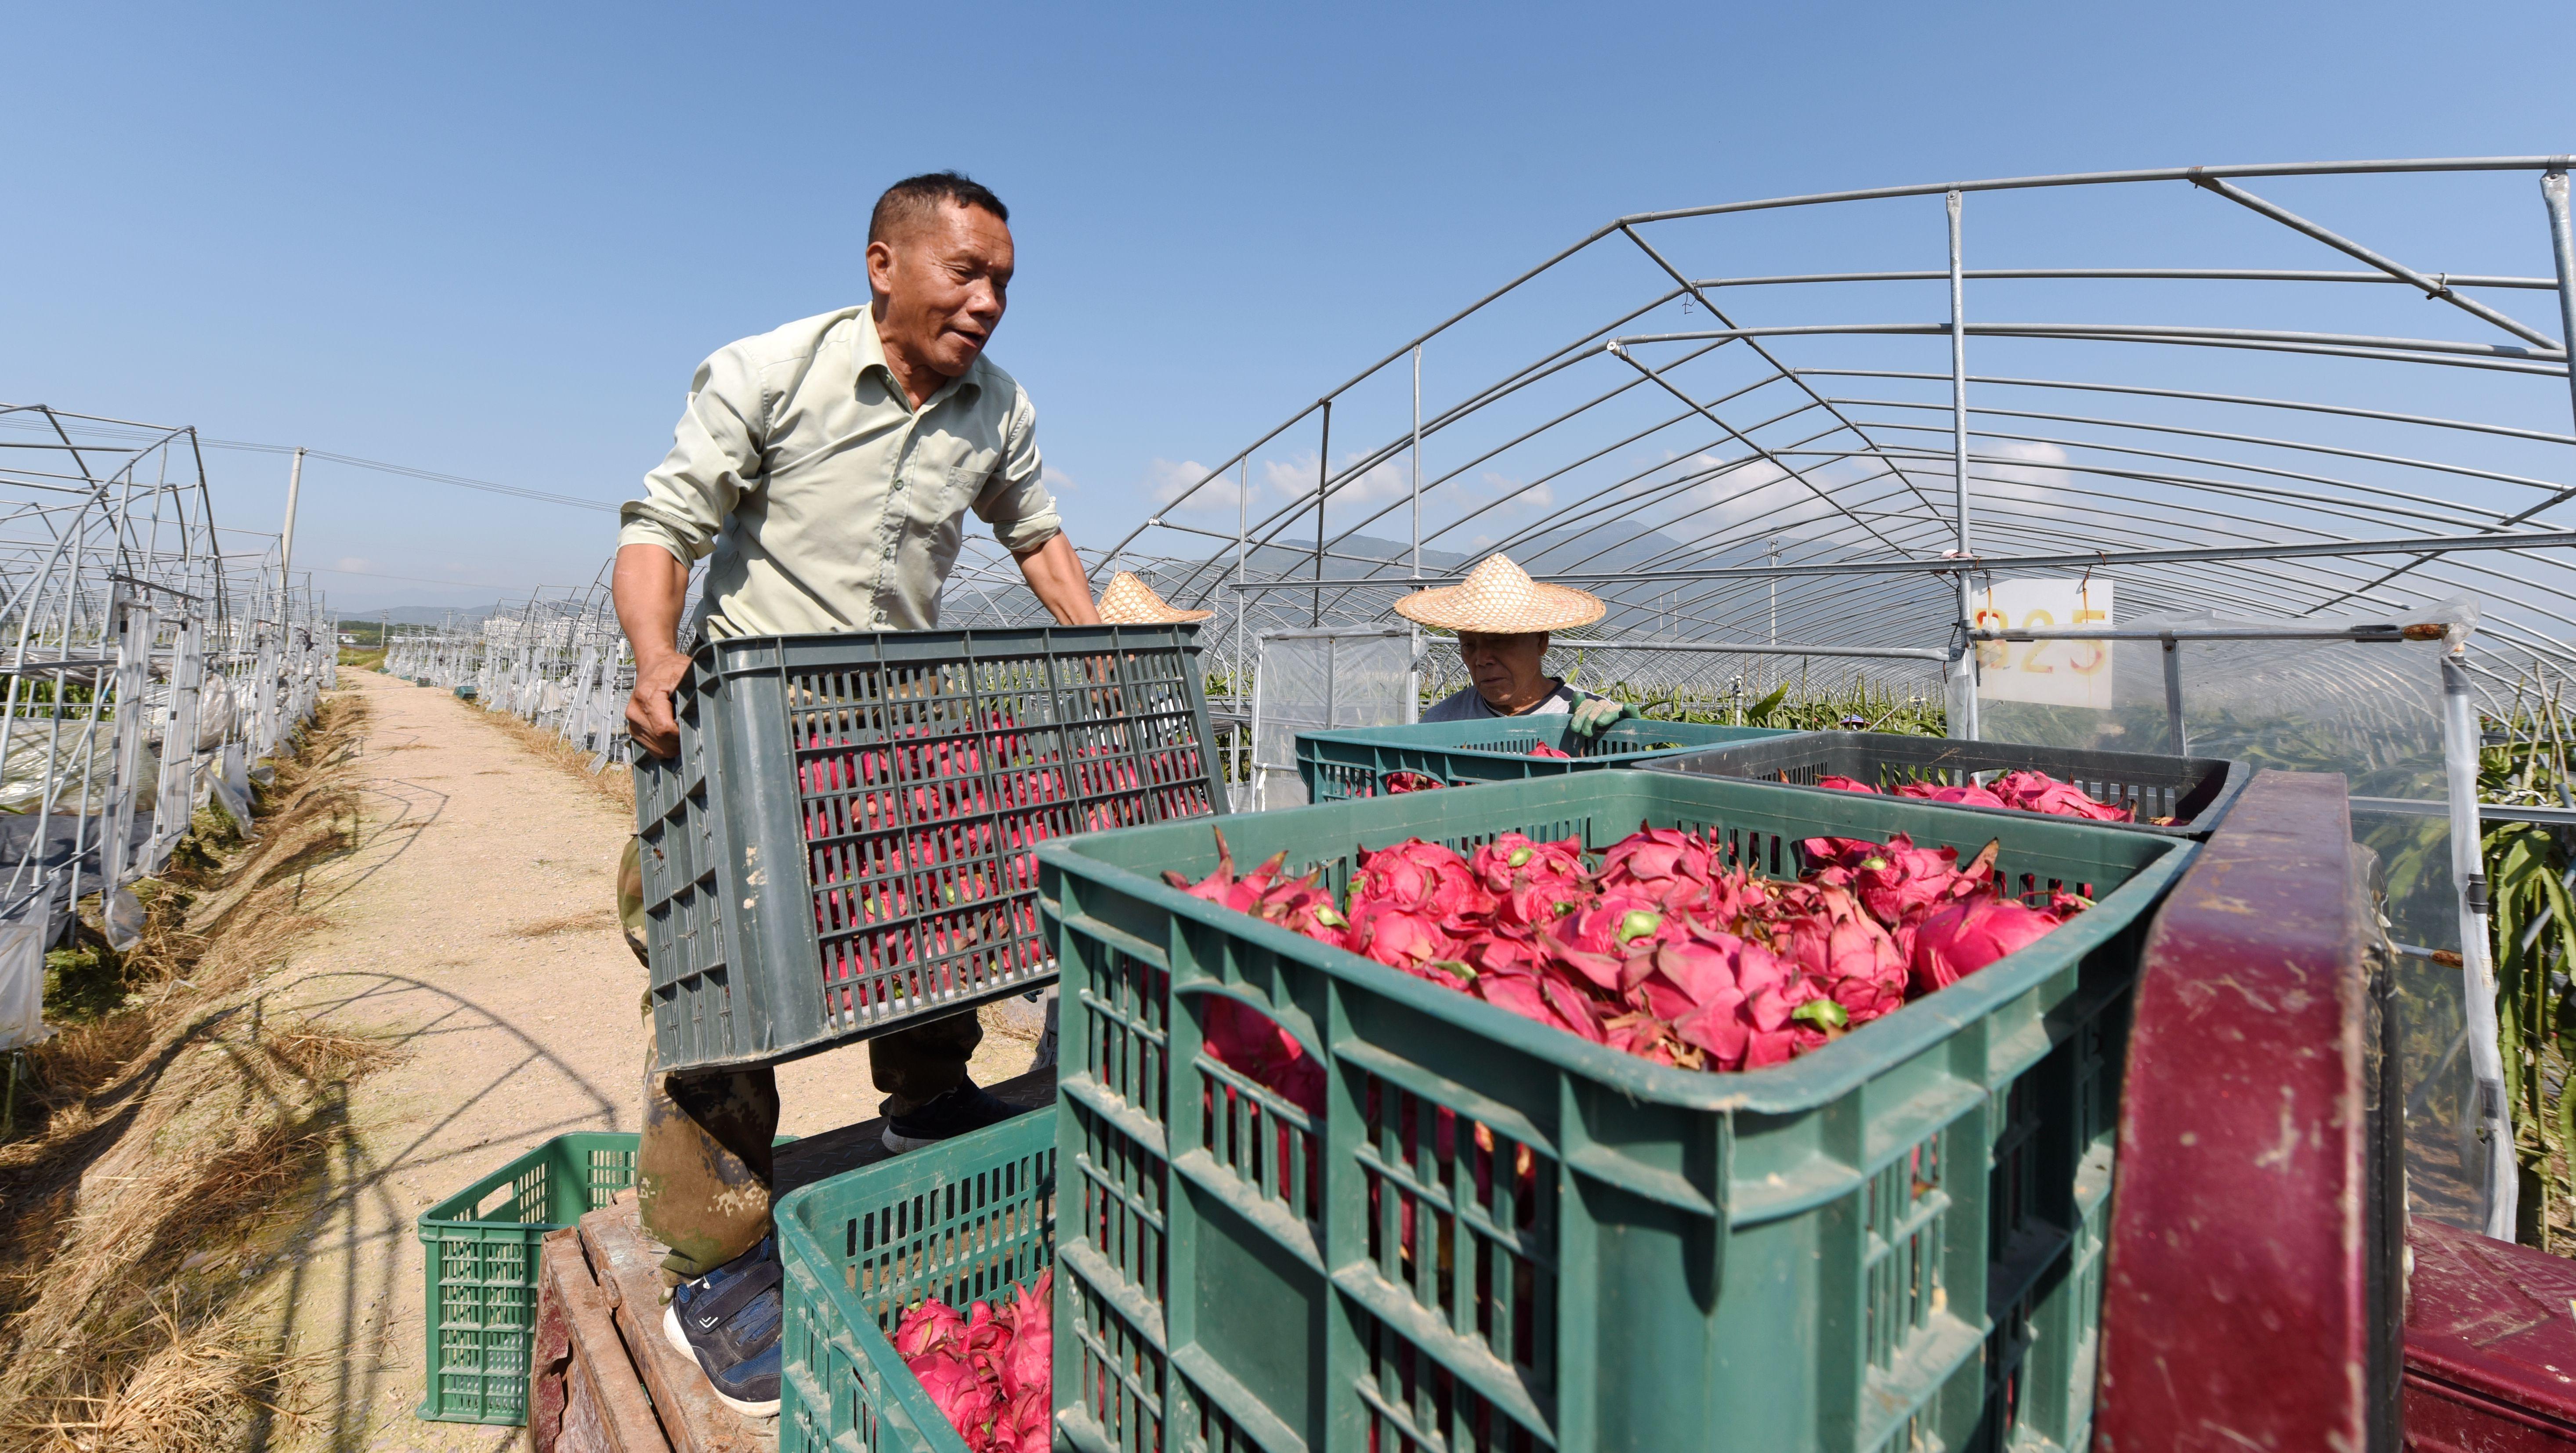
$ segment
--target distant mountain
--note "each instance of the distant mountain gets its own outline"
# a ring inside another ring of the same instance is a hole
[[[400,606],[378,611],[354,612],[343,617],[344,625],[351,623],[374,624],[388,620],[394,625],[434,626],[452,622],[460,626],[474,626],[493,614],[497,605],[471,607]]]

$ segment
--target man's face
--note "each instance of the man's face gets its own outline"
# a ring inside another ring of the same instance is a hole
[[[1457,638],[1461,659],[1480,695],[1493,705],[1518,707],[1534,699],[1549,638],[1546,633],[1495,634],[1460,632]]]
[[[948,379],[963,375],[980,354],[1003,316],[1015,259],[1008,225],[981,208],[943,202],[926,214],[909,219],[866,249],[870,291],[884,303],[879,332],[887,345]]]

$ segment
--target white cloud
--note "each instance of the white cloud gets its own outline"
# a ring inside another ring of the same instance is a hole
[[[1147,465],[1147,483],[1150,496],[1158,507],[1173,505],[1186,492],[1208,476],[1208,467],[1193,460],[1173,461],[1157,457]],[[1210,481],[1190,495],[1179,507],[1185,513],[1237,513],[1239,494],[1234,475]]]
[[[1073,490],[1079,487],[1076,481],[1062,471],[1051,465],[1042,467],[1040,484],[1052,492]]]
[[[335,561],[334,568],[339,571],[359,573],[371,573],[373,569],[372,562],[365,557],[342,557]]]
[[[2054,504],[2073,487],[2073,476],[2065,467],[2069,457],[2064,447],[2047,442],[1971,439],[1972,452],[1984,458],[1973,462],[1972,498],[2003,499],[2036,504]],[[1989,462],[1998,458],[2024,462],[2009,463]]]

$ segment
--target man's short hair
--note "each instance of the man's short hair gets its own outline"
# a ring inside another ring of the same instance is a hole
[[[992,191],[953,169],[907,177],[888,187],[873,206],[868,235],[869,243],[885,240],[898,229],[930,214],[942,204],[981,208],[1007,224],[1009,216],[1007,208]]]

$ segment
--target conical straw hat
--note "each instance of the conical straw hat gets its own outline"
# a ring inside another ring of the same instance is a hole
[[[1208,610],[1182,610],[1171,606],[1132,572],[1117,572],[1102,594],[1096,610],[1104,624],[1172,624],[1201,622],[1211,618],[1215,612]]]
[[[1586,591],[1536,582],[1508,557],[1498,554],[1485,560],[1458,586],[1427,588],[1395,602],[1394,611],[1421,624],[1465,632],[1507,634],[1559,631],[1594,623],[1607,612],[1602,600]]]

